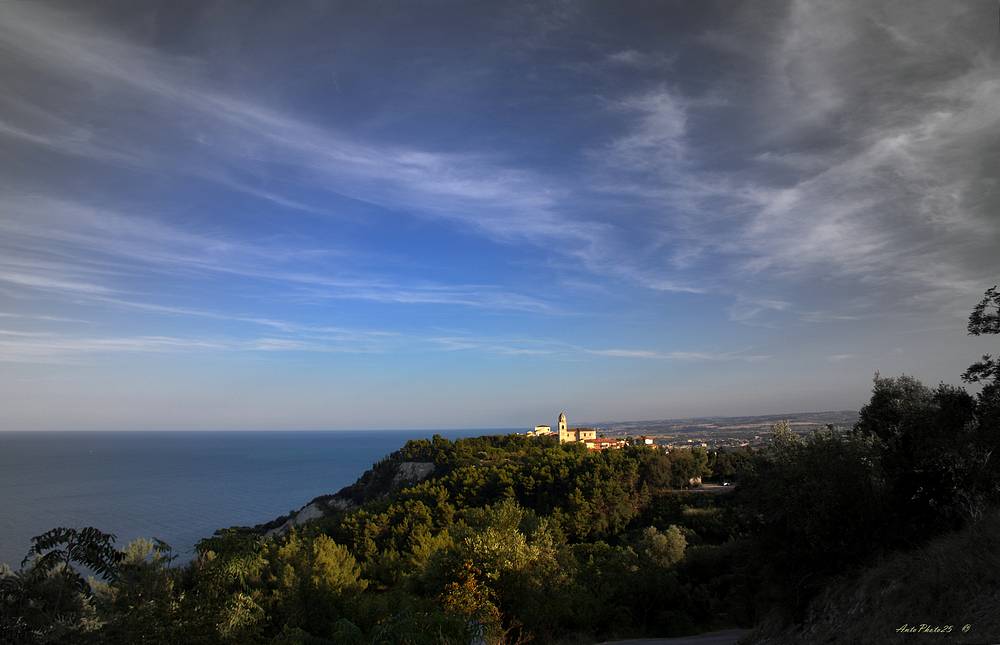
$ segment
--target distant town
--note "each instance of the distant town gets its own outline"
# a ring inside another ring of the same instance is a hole
[[[583,442],[590,450],[602,450],[619,448],[629,445],[643,445],[664,450],[681,449],[698,446],[710,449],[761,446],[767,442],[771,426],[785,420],[794,432],[805,435],[823,428],[850,429],[859,418],[856,410],[792,413],[772,415],[729,417],[709,417],[639,421],[617,421],[588,424],[581,427],[569,427],[565,411],[559,414],[554,431],[551,425],[540,424],[525,433],[529,436],[558,438],[560,443]]]

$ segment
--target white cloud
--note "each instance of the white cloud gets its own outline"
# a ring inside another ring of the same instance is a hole
[[[235,178],[229,169],[234,166],[264,174],[268,165],[278,164],[298,169],[310,187],[395,209],[414,209],[414,214],[455,221],[499,240],[547,243],[557,240],[580,247],[599,243],[605,225],[573,219],[553,209],[566,190],[535,174],[477,153],[452,153],[359,142],[337,132],[238,96],[223,94],[198,81],[197,66],[123,40],[81,20],[34,5],[10,3],[0,8],[0,39],[30,66],[68,81],[81,79],[101,85],[105,92],[137,97],[155,110],[183,111],[188,118],[172,120],[179,144],[197,142],[187,159],[151,159],[157,170],[170,166],[241,190],[251,185]],[[250,193],[304,210],[322,210],[276,193],[251,187]],[[135,147],[144,132],[118,131],[115,149],[125,150]],[[41,135],[20,127],[17,131],[29,137]],[[184,129],[183,123],[191,123],[194,131]]]
[[[154,272],[187,279],[204,273],[240,277],[283,286],[284,297],[319,300],[350,299],[402,304],[441,304],[487,309],[541,313],[558,313],[560,309],[542,299],[484,284],[445,284],[428,281],[403,282],[376,275],[344,271],[339,268],[348,253],[335,249],[277,244],[256,244],[230,237],[187,232],[158,220],[48,197],[11,195],[1,207],[0,229],[5,235],[0,247],[7,252],[0,262],[0,281],[20,287],[86,296],[113,295],[129,288],[112,286],[116,278],[138,272]],[[93,272],[104,282],[85,282],[68,277]]]
[[[103,355],[119,353],[158,353],[218,351],[226,349],[229,345],[218,340],[196,339],[160,336],[109,337],[84,338],[53,334],[21,335],[15,338],[0,338],[0,362],[23,363],[49,363],[76,362],[86,355]]]
[[[96,284],[52,277],[44,275],[3,271],[0,271],[0,281],[20,287],[24,287],[41,290],[83,295],[110,294],[115,290]]]
[[[734,304],[729,307],[728,312],[730,320],[738,322],[745,322],[754,321],[767,312],[782,312],[787,310],[793,306],[789,302],[773,298],[754,298],[741,294],[738,295]]]
[[[731,352],[709,352],[683,351],[663,352],[654,350],[613,348],[611,349],[600,349],[586,350],[589,354],[618,358],[657,359],[698,362],[703,361],[739,361],[754,362],[769,359],[768,355],[748,354],[746,350]]]
[[[1000,223],[992,215],[998,205],[994,179],[987,169],[1000,143],[1000,82],[996,78],[996,50],[967,37],[984,8],[963,3],[899,5],[797,1],[777,24],[756,16],[738,18],[745,33],[728,34],[723,49],[731,54],[752,45],[761,50],[762,65],[736,80],[722,78],[719,87],[723,100],[706,102],[670,87],[629,94],[614,104],[631,110],[634,118],[625,131],[593,156],[606,162],[594,183],[610,195],[630,196],[663,213],[639,221],[644,234],[636,252],[644,270],[628,269],[649,286],[659,278],[670,284],[696,283],[700,290],[729,293],[736,299],[729,315],[742,322],[770,311],[817,308],[795,299],[823,282],[900,310],[955,308],[956,300],[979,292],[1000,269]],[[780,295],[783,307],[748,305],[743,294],[761,291],[761,282]],[[737,157],[719,160],[714,149],[720,145]]]
[[[855,319],[859,314],[836,303],[799,303],[797,297],[822,280],[908,308],[943,307],[977,290],[998,270],[995,180],[986,169],[1000,130],[995,55],[963,35],[980,9],[959,3],[907,6],[800,2],[775,23],[760,19],[747,36],[762,48],[759,67],[740,68],[745,86],[726,77],[698,96],[678,80],[625,89],[603,100],[604,115],[617,115],[620,128],[603,143],[589,146],[582,161],[583,176],[578,185],[495,152],[447,151],[356,137],[211,83],[200,63],[147,48],[69,13],[34,4],[8,3],[0,7],[0,39],[21,71],[61,82],[81,115],[118,100],[143,106],[174,140],[170,151],[136,155],[135,150],[150,150],[148,128],[116,128],[98,137],[82,118],[71,118],[29,96],[19,99],[0,124],[0,137],[160,173],[172,168],[304,213],[327,213],[327,208],[299,199],[266,182],[271,164],[288,169],[296,185],[427,218],[448,221],[499,242],[550,248],[594,274],[628,281],[658,292],[730,294],[732,321],[758,321],[769,313],[787,312],[806,322]],[[89,272],[86,281],[67,272],[6,269],[8,285],[89,296],[121,288],[112,276],[90,279],[96,270],[118,271],[124,261],[164,271],[228,274],[289,286],[293,298],[323,300],[349,298],[376,302],[456,305],[488,309],[558,313],[558,307],[543,299],[489,285],[397,281],[330,271],[289,270],[284,255],[304,251],[181,231],[148,218],[46,197],[18,220],[5,213],[0,225],[42,250],[59,244],[64,268]],[[607,63],[634,67],[666,62],[653,54],[626,47],[606,53]],[[746,48],[739,37],[719,31],[703,38],[731,52]],[[63,210],[59,227],[44,227],[36,213]],[[29,201],[4,188],[7,212]],[[607,201],[605,213],[586,202],[594,194]],[[95,88],[104,99],[99,107],[87,99]],[[719,146],[735,158],[713,156]],[[778,294],[764,299],[740,294]]]
[[[659,53],[649,52],[642,52],[635,49],[623,49],[607,55],[605,60],[609,64],[616,66],[622,66],[645,71],[661,71],[673,67],[676,58]]]

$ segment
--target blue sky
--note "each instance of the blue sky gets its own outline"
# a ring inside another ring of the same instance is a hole
[[[857,408],[866,400],[874,370],[951,382],[989,343],[963,334],[967,312],[1000,275],[998,53],[993,2],[529,3],[14,2],[0,5],[0,429],[347,428],[520,426],[553,420],[561,408],[580,421]]]

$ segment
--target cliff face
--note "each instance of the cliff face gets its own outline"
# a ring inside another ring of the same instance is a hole
[[[374,465],[361,476],[355,483],[343,488],[335,494],[317,497],[295,512],[255,527],[267,536],[280,535],[295,527],[337,512],[349,511],[369,501],[386,498],[401,489],[422,481],[434,473],[435,465],[431,462],[401,461],[394,455]]]

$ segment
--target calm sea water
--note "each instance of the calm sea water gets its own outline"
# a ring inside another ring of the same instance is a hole
[[[435,431],[370,431],[284,432],[128,432],[0,433],[0,561],[17,567],[30,545],[30,538],[56,526],[92,526],[117,535],[120,546],[137,537],[156,537],[167,541],[183,559],[191,556],[194,543],[221,527],[259,524],[298,508],[319,495],[333,493],[356,480],[371,464],[411,439],[431,436]],[[447,438],[501,433],[505,430],[468,430],[436,431]]]

